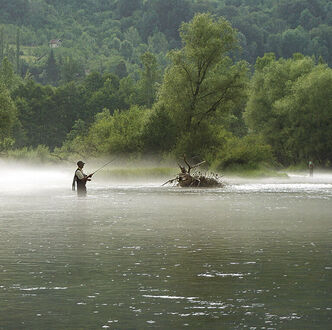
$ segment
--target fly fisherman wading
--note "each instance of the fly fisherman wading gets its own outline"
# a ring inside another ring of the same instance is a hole
[[[85,163],[82,161],[78,161],[77,164],[78,167],[76,171],[73,179],[72,188],[73,192],[75,189],[75,181],[77,185],[77,195],[80,196],[86,196],[87,192],[86,187],[86,183],[87,181],[91,181],[91,178],[94,173],[93,173],[89,175],[84,174],[83,169]]]

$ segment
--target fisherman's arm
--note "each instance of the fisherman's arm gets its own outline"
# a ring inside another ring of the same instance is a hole
[[[85,181],[91,181],[91,178],[93,174],[88,174],[90,175],[84,175],[84,178],[80,180],[87,182]]]
[[[85,175],[82,171],[78,170],[76,171],[76,175],[78,179],[79,180],[84,182],[89,181],[91,181],[91,176],[92,178],[93,173],[88,175]]]

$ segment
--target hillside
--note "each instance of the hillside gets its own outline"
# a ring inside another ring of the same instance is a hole
[[[171,49],[181,47],[178,29],[182,22],[187,22],[198,12],[210,12],[218,16],[225,16],[238,31],[242,51],[238,56],[253,64],[257,58],[267,52],[274,52],[277,57],[290,58],[294,52],[320,57],[331,66],[332,62],[332,3],[327,0],[297,0],[293,1],[281,0],[276,1],[268,0],[204,0],[120,0],[73,0],[69,2],[64,0],[1,0],[0,24],[1,28],[0,41],[0,61],[5,55],[12,62],[17,71],[24,77],[28,70],[35,80],[44,84],[49,83],[56,85],[62,82],[80,79],[88,73],[96,71],[102,73],[111,72],[123,77],[129,75],[138,80],[138,72],[141,65],[141,55],[148,51],[156,55],[160,67],[164,68],[167,64],[166,53]],[[50,40],[62,40],[61,46],[53,49],[56,75],[52,77],[47,75],[50,53]]]
[[[168,0],[79,0],[71,1],[57,0],[0,0],[0,154],[16,158],[65,159],[75,154],[82,158],[119,154],[133,159],[150,155],[159,158],[178,157],[183,154],[205,160],[213,168],[218,170],[230,168],[257,169],[261,166],[303,166],[310,158],[315,164],[330,167],[332,163],[330,143],[332,136],[332,57],[332,4],[326,0],[265,1],[253,0]]]

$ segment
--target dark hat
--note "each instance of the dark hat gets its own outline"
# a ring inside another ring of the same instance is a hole
[[[80,168],[81,167],[85,164],[83,161],[78,161],[77,164]]]

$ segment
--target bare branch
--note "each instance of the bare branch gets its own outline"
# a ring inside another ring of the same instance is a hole
[[[173,179],[171,179],[167,181],[163,184],[161,185],[163,186],[169,183],[173,183],[173,182],[178,180],[178,177],[177,177]]]
[[[190,174],[190,171],[192,167],[191,166],[187,161],[186,159],[186,155],[184,153],[183,157],[184,161],[188,167],[188,169],[187,173]]]
[[[234,85],[232,86],[227,86],[224,91],[220,98],[212,104],[208,110],[204,112],[200,113],[198,113],[198,115],[201,114],[201,119],[198,121],[197,126],[199,126],[203,119],[212,112],[216,111],[216,110],[218,106],[221,102],[222,100],[226,99],[226,95],[229,89],[234,88],[241,88],[244,86],[240,85]]]
[[[186,73],[190,82],[190,87],[192,94],[194,94],[193,83],[192,78],[188,70],[185,66],[185,65],[181,63],[182,64],[180,64],[183,69]]]

